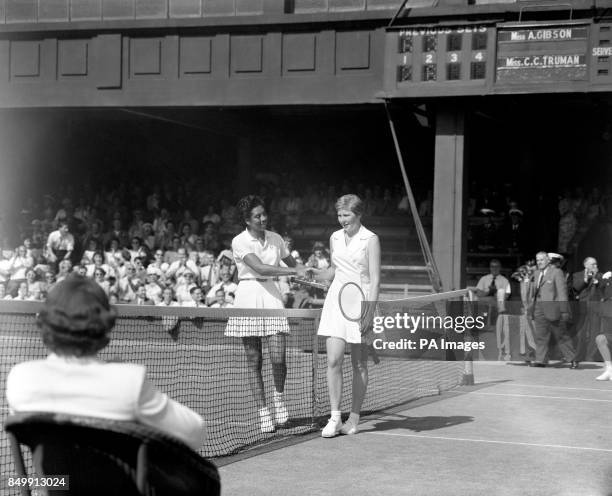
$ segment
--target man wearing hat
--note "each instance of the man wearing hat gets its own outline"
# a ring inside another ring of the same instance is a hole
[[[529,293],[531,303],[529,311],[533,315],[535,326],[536,359],[532,366],[545,367],[548,361],[549,344],[551,333],[555,336],[560,350],[565,360],[571,363],[570,368],[575,369],[578,365],[576,361],[576,354],[570,337],[567,333],[567,323],[569,319],[569,308],[566,281],[561,269],[551,264],[551,260],[548,253],[539,251],[536,255],[536,262],[537,268],[530,283]]]

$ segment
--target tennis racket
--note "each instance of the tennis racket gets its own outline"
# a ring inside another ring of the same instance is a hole
[[[329,290],[329,285],[322,282],[317,281],[303,278],[294,277],[292,281],[300,285],[310,287],[315,289],[319,289],[325,291]]]
[[[380,360],[372,344],[369,340],[372,331],[371,320],[373,315],[375,303],[367,301],[364,293],[359,285],[353,282],[348,282],[343,285],[340,290],[338,296],[338,302],[340,310],[344,318],[350,321],[359,323],[359,327],[362,339],[362,343],[366,345],[368,353],[372,358],[375,364],[379,364]]]

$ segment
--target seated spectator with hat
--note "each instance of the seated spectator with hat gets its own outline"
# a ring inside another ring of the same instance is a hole
[[[191,409],[171,399],[155,387],[147,378],[145,366],[131,363],[108,363],[98,358],[96,354],[108,345],[116,314],[103,290],[91,279],[75,275],[71,276],[51,290],[43,308],[38,315],[37,322],[43,342],[50,352],[46,359],[20,363],[13,367],[7,378],[6,395],[11,412],[49,412],[79,415],[124,421],[136,421],[159,430],[183,442],[195,450],[201,446],[205,438],[205,425],[203,419]]]

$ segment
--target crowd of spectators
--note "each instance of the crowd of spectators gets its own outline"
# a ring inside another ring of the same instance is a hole
[[[555,198],[548,198],[537,194],[531,207],[536,213],[527,218],[528,212],[515,201],[515,196],[508,191],[504,193],[494,189],[484,188],[479,192],[477,188],[472,188],[472,195],[468,204],[469,229],[468,234],[468,243],[471,252],[492,252],[525,253],[535,249],[536,245],[544,244],[552,247],[553,242],[557,252],[569,256],[576,254],[579,246],[591,228],[596,222],[605,218],[607,214],[612,213],[612,187],[603,191],[598,187],[594,187],[589,191],[580,186],[571,189],[567,188]],[[543,233],[551,231],[555,239],[543,239]]]
[[[57,197],[51,194],[43,194],[40,203],[31,199],[23,206],[18,220],[19,242],[10,246],[3,236],[0,260],[0,298],[36,301],[44,299],[50,288],[73,271],[93,279],[102,287],[113,303],[231,307],[237,284],[235,266],[231,252],[231,239],[244,228],[234,204],[234,198],[224,191],[221,198],[198,199],[193,191],[183,185],[176,188],[154,186],[149,190],[136,186],[131,192],[124,185],[118,189],[94,193],[86,187],[79,197],[71,190],[62,191]],[[295,257],[311,266],[324,267],[329,266],[329,256],[324,243],[315,243],[312,252],[303,258],[292,247],[291,228],[299,225],[300,215],[329,215],[337,196],[335,187],[308,188],[302,196],[295,196],[291,190],[270,197],[266,186],[261,186],[260,193],[266,195],[270,213],[271,229],[285,233],[285,240]],[[286,306],[305,306],[315,295],[302,291],[287,280],[280,280],[281,290],[286,296]],[[363,193],[372,198],[370,209],[374,212],[384,205],[381,197],[374,201],[373,190]],[[197,209],[187,208],[193,203]]]

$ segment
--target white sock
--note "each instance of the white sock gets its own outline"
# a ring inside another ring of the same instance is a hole
[[[359,424],[360,416],[359,414],[351,412],[348,420],[350,422],[354,425],[358,425]]]
[[[273,396],[275,401],[283,401],[284,397],[284,393],[278,392],[279,391],[274,391]]]
[[[259,413],[261,417],[267,417],[271,416],[270,412],[268,408],[269,407],[263,407],[259,409]]]
[[[333,420],[339,422],[341,421],[341,411],[331,411],[331,420]]]
[[[607,362],[606,360],[605,364],[605,368],[608,370],[612,370],[612,362]]]

